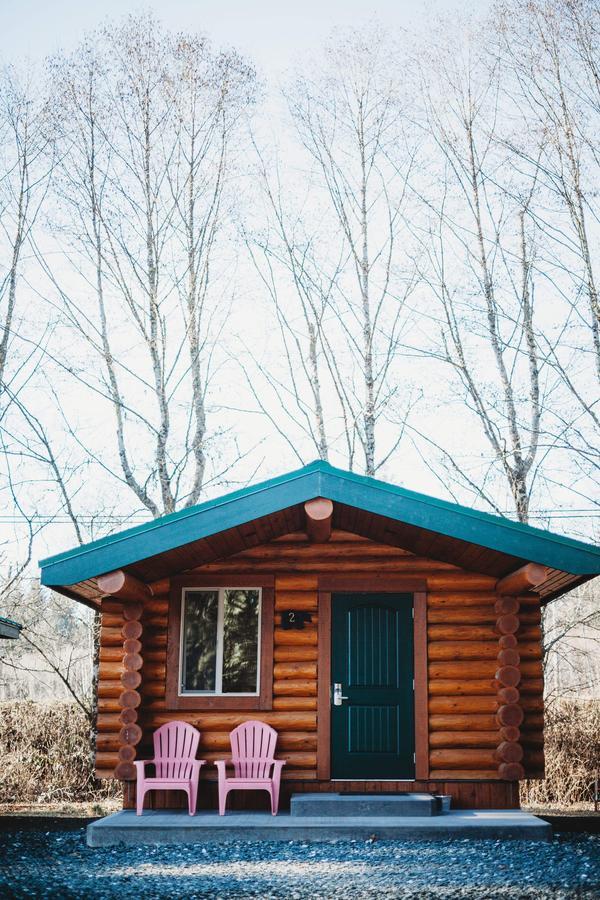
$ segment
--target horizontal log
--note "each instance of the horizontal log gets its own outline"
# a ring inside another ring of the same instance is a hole
[[[479,607],[488,606],[492,609],[497,598],[496,592],[486,592],[478,591],[470,592],[465,591],[461,592],[429,592],[427,596],[427,607],[440,608],[452,607],[456,608],[471,607]]]
[[[497,682],[493,679],[472,679],[468,680],[440,679],[430,680],[428,683],[428,691],[430,696],[451,696],[455,695],[459,696],[470,695],[497,696]]]
[[[143,627],[139,621],[126,621],[121,629],[121,633],[123,640],[128,639],[139,639],[143,631]]]
[[[523,711],[527,713],[531,711],[536,712],[542,712],[544,708],[544,700],[541,694],[528,695],[523,692],[522,691],[519,703]]]
[[[135,708],[131,707],[127,707],[122,709],[118,717],[121,725],[130,725],[135,723],[138,719],[138,712]]]
[[[298,751],[315,751],[317,748],[317,736],[315,732],[299,732],[287,731],[278,733],[275,756],[281,751],[291,750]],[[230,737],[230,732],[208,732],[204,731],[202,735],[200,743],[201,752],[208,750],[215,750],[230,751],[231,746]]]
[[[275,585],[276,593],[280,590],[312,590],[316,591],[318,588],[318,575],[312,574],[284,573],[286,574],[278,574],[276,578]]]
[[[142,738],[142,728],[137,724],[129,724],[122,727],[119,732],[119,741],[123,744],[138,745]]]
[[[168,616],[154,614],[156,615],[151,615],[144,619],[142,623],[144,629],[151,629],[155,631],[165,631],[168,626]],[[144,638],[144,644],[147,642]]]
[[[121,707],[137,708],[141,702],[141,698],[140,693],[134,690],[124,690],[119,697],[119,703]]]
[[[547,567],[533,563],[528,563],[510,574],[499,580],[496,585],[496,591],[500,594],[518,594],[522,592],[527,591],[540,585],[547,579]]]
[[[520,620],[518,616],[513,614],[508,614],[499,617],[496,622],[496,631],[500,634],[513,634],[518,631],[520,624]]]
[[[99,684],[106,680],[118,680],[123,672],[124,668],[122,662],[122,654],[119,662],[113,661],[104,661],[102,660],[99,662],[98,673]]]
[[[498,746],[496,753],[499,762],[512,763],[519,763],[523,758],[523,749],[518,742],[502,741]]]
[[[153,597],[144,602],[144,617],[157,615],[162,616],[168,616],[169,600],[168,596]]]
[[[110,663],[115,662],[120,664],[122,660],[125,651],[121,642],[121,644],[117,646],[104,646],[100,645],[99,650],[99,663],[101,667],[103,663]],[[141,642],[140,647],[141,649]]]
[[[428,709],[431,715],[438,714],[443,715],[472,713],[477,714],[491,714],[497,711],[499,704],[496,696],[429,696]]]
[[[145,698],[164,698],[166,691],[166,686],[164,680],[156,681],[142,681],[140,691]]]
[[[316,680],[302,679],[304,680],[295,680],[288,679],[280,681],[274,681],[273,686],[273,696],[296,697],[309,697],[317,695],[317,684]]]
[[[523,720],[523,711],[520,705],[514,704],[507,704],[499,707],[496,718],[499,726],[514,726],[519,727]]]
[[[318,606],[318,596],[316,591],[277,591],[275,597],[275,607],[276,611],[288,609],[294,609],[308,611],[316,611]]]
[[[104,769],[95,767],[94,771],[94,775],[96,779],[101,780],[114,780],[115,776],[114,773],[114,769]]]
[[[331,500],[318,497],[305,502],[304,505],[307,535],[310,541],[320,544],[329,540],[331,536],[333,509],[333,504]],[[272,552],[272,546],[268,549]]]
[[[157,680],[164,681],[166,676],[166,665],[163,656],[163,661],[159,662],[151,661],[147,662],[145,657],[144,660],[144,664],[142,668],[142,672],[144,681]]]
[[[122,742],[119,740],[118,733],[98,733],[96,736],[95,746],[96,754],[101,753],[110,753],[117,754]]]
[[[316,661],[318,654],[316,645],[304,646],[293,646],[286,645],[274,647],[274,659],[275,663],[283,662],[306,661]]]
[[[475,641],[492,639],[501,640],[493,624],[488,625],[430,624],[427,629],[428,639],[432,641],[452,640],[454,641],[471,640]],[[541,630],[539,626],[526,625],[519,628],[516,634],[517,641],[541,641]]]
[[[120,747],[118,751],[119,762],[127,762],[129,763],[134,761],[136,757],[136,749],[134,746],[125,744]]]
[[[495,673],[495,678],[502,686],[509,687],[516,687],[519,683],[521,679],[521,671],[517,666],[511,665],[500,666]]]
[[[494,612],[499,616],[518,613],[520,608],[520,602],[516,597],[504,596],[497,599],[494,604]]]
[[[501,667],[509,666],[518,667],[521,659],[520,655],[517,649],[511,648],[506,649],[500,649],[497,656],[498,662]]]
[[[291,768],[300,769],[316,769],[316,753],[311,752],[289,751],[282,751],[276,750],[275,759],[285,759]],[[209,763],[214,763],[216,760],[228,758],[228,754],[224,754],[218,751],[205,751],[202,756]]]
[[[488,624],[493,626],[498,618],[494,612],[493,607],[485,606],[475,606],[467,608],[428,608],[427,613],[428,624],[460,624],[465,625]]]
[[[275,662],[273,669],[273,675],[275,680],[292,679],[316,679],[317,675],[317,666],[315,662],[292,661],[294,662]]]
[[[466,770],[438,769],[430,769],[429,776],[430,780],[452,781],[459,780],[475,781],[490,780],[498,780],[498,774],[497,769],[488,769],[484,770],[470,769]]]
[[[117,570],[98,577],[97,582],[99,590],[104,594],[109,594],[125,600],[137,602],[142,602],[146,600],[151,596],[151,592],[148,586],[133,576],[121,570]]]
[[[439,731],[431,732],[429,736],[429,744],[431,748],[490,748],[495,749],[498,744],[498,731],[491,731]]]
[[[118,698],[123,691],[123,687],[119,678],[111,679],[106,678],[99,682],[97,692],[99,698]]]
[[[524,779],[525,774],[523,766],[518,762],[516,763],[501,763],[498,768],[498,775],[501,779],[509,781],[516,781]]]
[[[106,647],[110,646],[112,647],[117,646],[122,650],[123,644],[123,638],[120,628],[102,626],[100,632],[100,647]]]
[[[163,629],[151,629],[146,627],[144,633],[144,655],[147,655],[149,650],[156,650],[166,648],[167,642],[167,632]],[[126,640],[123,645],[125,648]]]
[[[122,725],[120,718],[118,713],[98,713],[96,721],[96,728],[98,733],[117,734]]]
[[[278,628],[274,628],[274,642],[275,646],[305,646],[309,645],[316,646],[318,641],[317,630],[313,628],[306,628],[302,630],[285,630]]]
[[[460,679],[472,679],[494,678],[497,667],[496,658],[488,660],[465,660],[434,662],[430,663],[428,667],[429,678]]]
[[[141,672],[126,670],[121,674],[120,679],[121,684],[126,688],[135,689],[140,686],[142,679]]]
[[[486,769],[491,770],[498,764],[494,749],[480,749],[459,748],[455,749],[434,749],[429,753],[430,768],[455,769]]]
[[[541,731],[544,726],[544,717],[543,712],[527,712],[521,727],[521,732],[524,734],[529,731]]]
[[[158,596],[168,594],[170,589],[170,578],[166,577],[149,583],[149,587],[153,596]]]
[[[290,712],[280,711],[268,712],[262,711],[258,712],[252,711],[244,713],[234,712],[211,712],[201,713],[183,710],[168,713],[155,713],[146,716],[147,720],[146,728],[153,730],[171,721],[180,720],[188,722],[202,732],[215,731],[230,731],[244,722],[258,719],[270,725],[278,731],[298,731],[302,732],[315,731],[317,727],[317,721],[316,714],[312,712]]]
[[[531,678],[535,679],[539,679],[543,678],[543,667],[541,661],[537,660],[521,660],[520,666],[521,674],[523,679]]]
[[[142,656],[138,653],[130,653],[124,655],[123,661],[123,665],[126,670],[132,671],[136,671],[141,669],[143,664],[143,660]]]
[[[429,721],[430,732],[437,731],[466,731],[471,730],[492,731],[496,733],[498,729],[498,725],[495,714],[461,714],[452,713],[448,714],[430,714]]]
[[[498,652],[498,641],[492,638],[488,641],[435,641],[428,644],[428,658],[432,661],[442,660],[481,659],[496,659]]]
[[[293,697],[279,696],[273,698],[273,710],[317,710],[317,699],[309,697]]]
[[[538,772],[543,771],[545,764],[545,755],[543,751],[543,750],[529,749],[524,753],[523,764],[525,768]]]
[[[516,687],[506,686],[499,688],[497,693],[498,699],[502,705],[519,703],[520,697],[520,690]]]
[[[123,608],[123,602],[109,596],[101,598],[101,616],[103,617],[110,614],[115,615],[122,616]]]

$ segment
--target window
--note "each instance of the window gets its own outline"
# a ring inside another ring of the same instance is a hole
[[[224,587],[220,588],[197,588],[184,590],[182,595],[180,650],[180,695],[242,695],[257,696],[259,692],[261,596],[261,588]]]

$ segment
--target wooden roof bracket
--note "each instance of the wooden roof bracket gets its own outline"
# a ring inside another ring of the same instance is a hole
[[[323,543],[328,541],[331,536],[333,508],[333,504],[331,500],[319,497],[308,501],[304,505],[306,517],[306,530],[309,540],[314,543]]]
[[[101,593],[121,600],[133,602],[144,602],[152,597],[152,592],[149,586],[123,570],[117,570],[97,577],[97,582],[98,588]]]
[[[542,584],[548,576],[548,570],[545,566],[534,563],[527,563],[526,565],[500,579],[496,584],[495,589],[497,593],[504,595],[515,595],[532,590]]]

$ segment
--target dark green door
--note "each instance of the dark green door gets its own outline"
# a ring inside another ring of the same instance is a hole
[[[412,594],[371,593],[337,593],[332,595],[331,778],[365,780],[414,778],[413,613]]]

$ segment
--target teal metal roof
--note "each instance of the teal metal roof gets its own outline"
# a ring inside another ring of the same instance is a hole
[[[54,587],[72,585],[270,514],[319,496],[389,518],[576,575],[591,577],[600,573],[600,547],[435,498],[371,478],[338,469],[323,461],[316,461],[300,469],[123,531],[40,561],[42,584]]]
[[[22,625],[6,617],[0,616],[0,638],[13,639],[18,638],[22,629]]]

